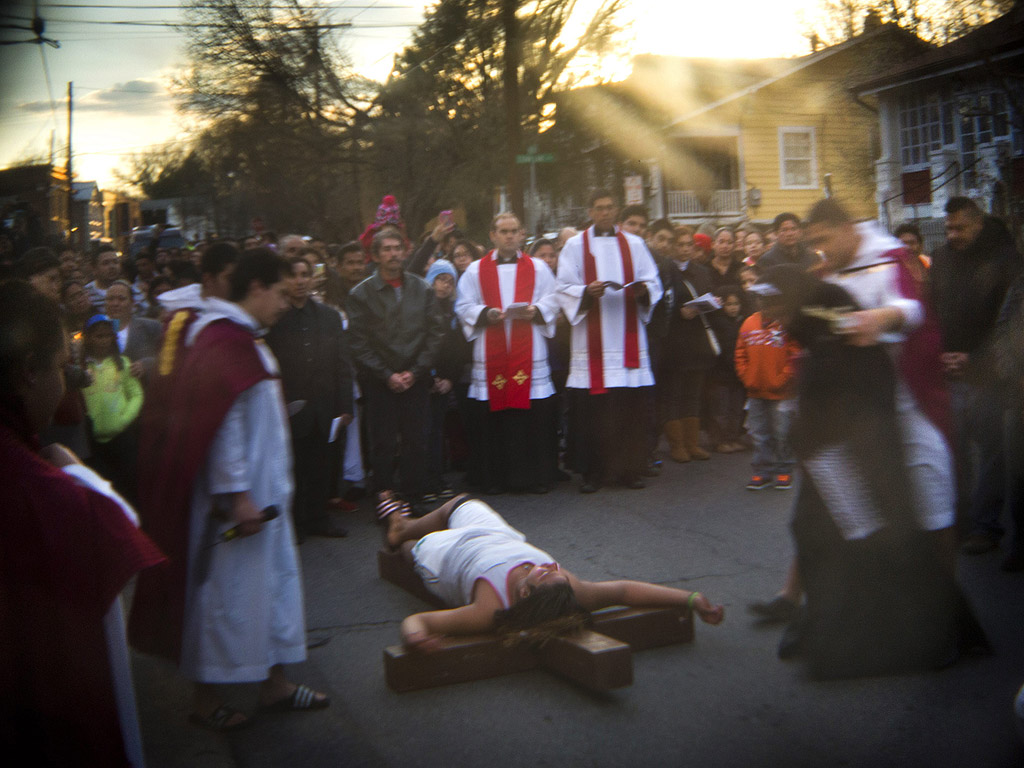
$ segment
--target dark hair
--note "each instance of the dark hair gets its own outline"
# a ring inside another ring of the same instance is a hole
[[[95,266],[97,264],[100,257],[103,253],[110,252],[117,254],[116,248],[111,244],[100,243],[90,255],[90,263]]]
[[[151,261],[155,261],[155,257],[154,253],[148,250],[142,250],[134,257],[134,261],[136,264],[139,259],[148,259]]]
[[[593,208],[597,201],[601,199],[607,198],[611,199],[617,205],[617,198],[609,191],[605,189],[597,189],[592,191],[588,199],[588,208]]]
[[[215,276],[221,274],[226,268],[238,262],[240,253],[237,247],[225,241],[217,241],[207,247],[201,257],[200,270],[202,274]]]
[[[647,236],[652,237],[660,231],[667,230],[672,236],[673,240],[676,238],[676,230],[672,223],[667,218],[661,218],[651,223],[647,229]]]
[[[170,262],[166,267],[176,287],[180,287],[201,281],[201,275],[199,271],[191,261],[181,260],[176,260]]]
[[[0,285],[0,392],[2,397],[16,389],[15,377],[30,365],[32,370],[40,370],[48,366],[64,346],[64,334],[59,306],[52,300],[40,294],[26,282],[19,280],[11,280]]]
[[[399,229],[393,226],[384,226],[373,237],[371,249],[374,255],[379,255],[382,245],[385,240],[396,240],[400,243],[404,243],[403,237]]]
[[[124,368],[121,352],[118,341],[115,328],[115,324],[112,320],[107,320],[102,322],[109,324],[114,332],[110,346],[103,354],[103,360],[107,357],[113,358],[115,365],[119,371]],[[84,340],[102,323],[96,323],[90,326],[87,322],[83,332],[83,342],[81,350],[82,364],[84,365],[86,354],[86,346]]]
[[[358,253],[363,254],[363,249],[362,245],[359,241],[355,240],[340,246],[338,252],[339,263],[348,253]]]
[[[833,198],[823,198],[813,205],[808,214],[805,222],[807,226],[818,224],[829,226],[839,226],[850,223],[852,219],[846,209],[837,201]]]
[[[580,629],[590,621],[590,614],[578,601],[570,584],[566,582],[535,587],[530,593],[507,609],[496,611],[494,616],[496,632],[505,636],[506,644],[523,643],[542,644],[552,637]]]
[[[174,287],[174,283],[172,279],[163,274],[158,274],[150,281],[147,293],[147,298],[151,300],[155,297],[155,290],[160,284],[165,284],[172,288]]]
[[[454,256],[456,249],[461,246],[466,248],[470,253],[473,261],[479,260],[482,256],[481,249],[473,242],[467,239],[459,239],[452,244],[446,257],[454,263]]]
[[[59,268],[60,263],[58,258],[50,248],[43,246],[39,246],[30,249],[24,253],[19,262],[20,276],[26,279],[55,268]]]
[[[910,234],[916,237],[918,240],[923,242],[923,240],[920,228],[915,224],[911,222],[902,222],[894,231],[894,236],[898,238],[904,234]]]
[[[636,204],[632,204],[623,208],[620,214],[620,220],[624,221],[632,216],[641,216],[646,221],[650,218],[646,208],[642,205]]]
[[[236,302],[244,300],[249,293],[251,284],[254,280],[267,289],[282,279],[291,275],[291,265],[280,255],[266,247],[260,247],[245,251],[238,260],[236,268],[230,279],[230,300]]]
[[[779,214],[773,219],[772,226],[772,231],[777,232],[784,223],[788,221],[792,221],[799,227],[801,223],[799,217],[795,214],[791,212],[784,212]]]
[[[675,227],[674,234],[675,239],[677,239],[681,236],[688,235],[692,237],[696,234],[696,229],[688,225],[680,225]]]
[[[714,295],[724,303],[724,302],[728,297],[733,296],[737,298],[742,302],[744,297],[742,287],[735,285],[724,285],[717,288],[713,291]]]
[[[542,247],[547,246],[555,247],[553,242],[551,240],[544,238],[540,238],[533,243],[530,247],[529,252],[530,256],[534,256],[538,250]]]
[[[974,200],[970,198],[961,196],[954,196],[949,199],[945,205],[944,210],[947,215],[952,215],[958,213],[965,213],[972,218],[978,218],[983,217],[983,213]]]
[[[761,239],[762,243],[765,241],[765,234],[763,229],[759,226],[752,224],[748,224],[745,228],[747,235],[755,234]]]

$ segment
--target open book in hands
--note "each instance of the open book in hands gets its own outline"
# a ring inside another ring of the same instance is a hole
[[[644,281],[640,280],[635,280],[626,284],[622,284],[614,281],[604,281],[603,284],[606,290],[620,290],[627,288],[645,285]]]
[[[529,313],[528,311],[530,304],[526,302],[514,302],[507,305],[504,310],[505,316],[513,320],[529,319]]]
[[[721,308],[721,302],[716,296],[709,292],[687,302],[682,306],[692,307],[702,314],[710,312]]]

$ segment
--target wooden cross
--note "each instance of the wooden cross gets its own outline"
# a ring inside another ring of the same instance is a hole
[[[388,686],[398,693],[498,676],[540,667],[565,677],[591,690],[606,691],[632,684],[632,651],[693,642],[694,626],[692,613],[686,608],[628,608],[616,607],[593,612],[592,628],[573,635],[553,638],[539,648],[504,646],[500,638],[493,634],[443,638],[440,649],[430,653],[412,653],[400,645],[388,646],[384,652],[385,675]],[[447,608],[438,597],[429,591],[415,572],[411,563],[397,551],[385,548],[378,551],[378,568],[381,577],[438,608]]]

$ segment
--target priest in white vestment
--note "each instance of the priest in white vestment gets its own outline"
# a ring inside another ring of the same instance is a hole
[[[490,234],[495,249],[468,267],[458,283],[455,311],[467,339],[474,343],[472,374],[468,395],[468,430],[472,460],[477,463],[475,475],[483,491],[494,494],[506,491],[544,493],[550,490],[557,464],[557,441],[555,435],[554,387],[549,367],[547,339],[553,337],[559,309],[554,275],[542,260],[530,257],[518,249],[524,232],[516,215],[504,212],[493,219]]]
[[[591,493],[606,483],[619,483],[629,488],[643,488],[641,476],[646,464],[646,420],[643,416],[648,388],[654,384],[645,327],[663,291],[655,263],[642,238],[615,229],[618,207],[612,195],[601,190],[592,194],[589,212],[593,225],[567,241],[559,257],[557,282],[560,305],[572,327],[570,369],[567,384],[570,395],[570,436],[573,446],[574,467],[583,477],[580,492]]]

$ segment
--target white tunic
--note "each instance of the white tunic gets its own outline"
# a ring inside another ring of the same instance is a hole
[[[534,290],[529,303],[535,305],[545,324],[532,323],[532,372],[530,399],[541,399],[549,397],[555,392],[551,379],[546,338],[554,337],[556,320],[559,310],[554,276],[547,265],[539,259],[523,256],[531,259],[535,270]],[[488,306],[484,300],[479,275],[481,260],[471,263],[458,282],[457,295],[454,310],[461,323],[467,340],[474,342],[472,371],[468,397],[480,401],[488,401],[488,383],[486,365],[486,325],[476,325],[480,315]],[[502,309],[515,301],[515,287],[518,264],[498,264],[497,270]],[[504,322],[506,345],[510,344],[512,320],[507,318]],[[484,258],[496,259],[495,254]]]
[[[633,266],[634,280],[645,282],[650,300],[645,304],[637,302],[639,368],[625,368],[626,290],[606,290],[600,301],[604,379],[605,388],[653,386],[654,378],[652,374],[645,327],[663,291],[655,263],[642,239],[625,232]],[[567,387],[587,389],[591,387],[588,349],[587,310],[581,307],[587,284],[584,268],[582,232],[567,241],[559,257],[557,283],[559,302],[572,327],[570,366]],[[590,248],[594,258],[598,280],[625,283],[617,237],[595,237],[592,226],[588,231]]]
[[[183,676],[203,683],[236,683],[263,681],[272,665],[301,662],[307,657],[301,576],[289,511],[293,492],[290,440],[282,390],[278,379],[265,379],[243,392],[234,402],[214,438],[206,464],[198,475],[192,498],[189,566],[181,663]],[[215,534],[233,526],[230,522],[209,525],[214,494],[247,492],[258,510],[276,505],[279,517],[266,523],[260,533],[207,548]],[[258,323],[235,304],[232,309],[196,320],[210,322],[225,315],[257,332]],[[260,358],[269,373],[277,374],[277,362],[264,341],[254,339]],[[204,581],[197,572],[204,559],[208,569]]]
[[[955,493],[952,460],[948,445],[938,430],[920,410],[909,388],[901,378],[897,384],[896,407],[900,423],[904,453],[917,503],[915,508],[920,526],[925,530],[939,530],[953,525],[955,518]],[[900,345],[906,334],[920,327],[924,320],[924,309],[920,301],[903,296],[899,289],[898,267],[893,264],[870,266],[885,261],[883,254],[904,246],[901,242],[882,230],[873,221],[856,224],[862,242],[846,272],[827,276],[825,280],[846,290],[862,309],[895,308],[900,310],[904,318],[903,330],[880,335],[879,339],[887,348],[894,359],[899,357]]]

